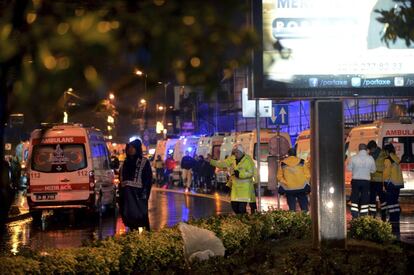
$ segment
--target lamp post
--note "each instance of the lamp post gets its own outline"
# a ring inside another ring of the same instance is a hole
[[[164,86],[164,101],[165,109],[164,107],[163,117],[162,121],[165,126],[165,122],[167,107],[167,88],[169,84],[170,86],[170,82],[162,82],[160,81],[157,83]]]
[[[142,71],[138,69],[135,70],[135,75],[142,77],[144,77],[144,95],[148,94],[147,93],[147,74]]]

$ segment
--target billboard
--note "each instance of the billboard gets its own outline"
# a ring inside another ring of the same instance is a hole
[[[390,42],[389,47],[381,38],[386,26],[376,20],[380,16],[375,10],[388,10],[394,7],[396,3],[391,0],[258,0],[253,2],[253,25],[261,36],[262,48],[254,52],[254,87],[252,98],[315,98],[338,97],[393,97],[414,95],[414,46],[407,47],[404,40],[399,39],[394,43]]]

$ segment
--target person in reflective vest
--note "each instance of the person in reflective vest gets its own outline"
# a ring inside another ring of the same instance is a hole
[[[232,155],[224,160],[219,161],[213,159],[209,160],[211,165],[221,168],[228,168],[231,175],[228,185],[231,189],[231,204],[233,211],[237,214],[243,214],[247,212],[246,209],[247,203],[251,203],[256,202],[256,199],[254,191],[254,177],[256,173],[255,164],[251,157],[246,154],[241,144],[236,144],[233,148]]]
[[[296,211],[296,200],[298,200],[300,207],[302,211],[308,211],[308,200],[307,195],[310,191],[310,187],[309,183],[310,179],[310,171],[308,165],[306,165],[304,160],[296,157],[295,149],[292,148],[288,150],[288,157],[282,161],[281,161],[277,176],[278,180],[281,185],[279,189],[279,194],[285,194],[287,199],[288,206],[290,211]]]
[[[370,155],[374,158],[376,167],[376,171],[371,174],[370,191],[369,214],[374,217],[376,217],[377,210],[376,203],[377,195],[381,205],[381,216],[384,221],[385,219],[385,212],[383,208],[386,204],[383,184],[383,178],[384,162],[387,156],[384,150],[378,147],[376,141],[372,140],[368,142],[367,147]]]
[[[389,214],[389,221],[392,225],[393,233],[399,236],[400,230],[400,212],[399,197],[400,189],[404,187],[404,183],[402,173],[400,166],[400,160],[396,153],[394,146],[391,144],[386,144],[384,147],[387,157],[384,162],[384,168],[383,177],[385,189],[385,194],[386,204],[385,208]]]

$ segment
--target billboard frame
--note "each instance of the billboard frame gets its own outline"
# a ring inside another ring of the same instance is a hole
[[[322,87],[318,88],[288,87],[287,83],[274,81],[274,86],[270,87],[264,87],[263,58],[263,25],[262,0],[251,0],[251,18],[252,26],[259,38],[259,45],[253,50],[252,59],[252,66],[253,70],[252,77],[253,87],[249,91],[249,98],[256,99],[295,100],[318,99],[343,98],[382,98],[386,99],[395,98],[407,98],[414,97],[414,87],[366,87],[360,88],[344,87],[338,88],[334,87],[324,88]]]

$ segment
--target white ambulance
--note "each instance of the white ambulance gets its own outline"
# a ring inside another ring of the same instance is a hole
[[[232,134],[223,138],[223,141],[220,147],[220,154],[218,159],[223,160],[232,154],[231,153],[231,152],[236,141],[237,133],[232,133]],[[228,173],[226,169],[224,169],[216,168],[216,179],[217,183],[224,184],[226,184],[228,179]]]
[[[276,137],[278,133],[265,130],[261,130],[260,133],[260,179],[262,186],[266,187],[268,182],[268,161],[267,159],[269,155],[269,142],[271,138]],[[255,130],[253,131],[239,134],[236,139],[236,143],[242,145],[246,153],[256,160],[256,153],[258,148],[257,143],[257,131]],[[284,132],[279,132],[281,138],[287,143],[289,148],[291,147],[291,139],[288,133]]]
[[[217,135],[217,134],[212,136],[206,137],[200,137],[198,143],[196,154],[198,156],[202,155],[205,159],[209,153],[214,159],[218,159],[220,156],[220,148],[222,144],[224,139],[224,135]]]
[[[308,129],[303,131],[298,135],[298,136],[296,140],[295,147],[297,157],[302,159],[306,161],[309,161],[310,159],[310,136],[311,134],[310,129]]]
[[[170,139],[172,138],[165,140],[158,140],[157,143],[154,154],[154,163],[158,155],[160,155],[162,160],[163,160],[164,162],[168,155],[173,155],[174,153],[174,149],[176,142],[177,144],[178,139]]]
[[[370,124],[361,125],[352,129],[349,134],[345,144],[345,152],[347,160],[358,152],[358,146],[361,142],[367,144],[370,140],[374,140],[381,148],[388,143],[392,143],[396,150],[397,155],[401,160],[401,166],[403,174],[405,186],[401,191],[401,195],[414,194],[414,125],[411,118],[404,117],[399,120],[397,119],[383,119]],[[347,188],[349,189],[352,175],[349,171],[345,170],[345,180]]]
[[[49,209],[72,208],[86,208],[100,213],[105,206],[116,207],[116,191],[114,183],[114,173],[110,166],[109,153],[103,135],[99,130],[92,128],[86,128],[79,124],[57,124],[34,130],[31,135],[28,164],[29,185],[27,195],[27,199],[32,216],[36,219],[41,217],[42,210]]]

